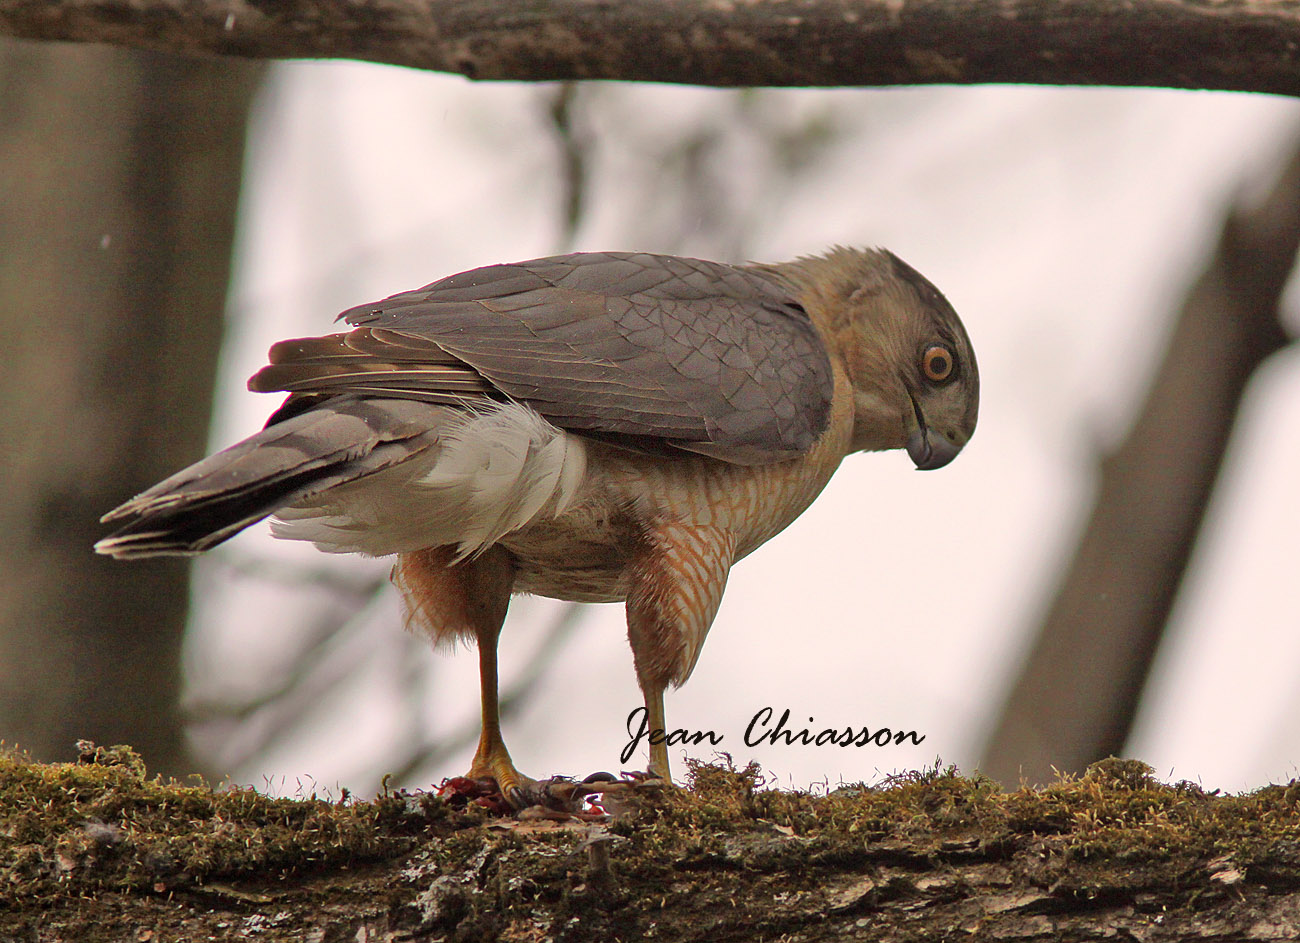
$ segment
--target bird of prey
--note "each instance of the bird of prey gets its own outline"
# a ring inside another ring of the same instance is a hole
[[[579,253],[474,269],[342,313],[348,332],[278,342],[249,388],[290,394],[260,432],[152,487],[103,517],[124,525],[95,548],[120,558],[203,552],[270,514],[275,536],[310,541],[325,551],[397,556],[392,576],[404,599],[407,624],[437,643],[473,638],[480,657],[482,732],[469,777],[493,779],[512,805],[527,805],[535,783],[517,771],[502,740],[497,709],[497,644],[511,593],[533,593],[565,600],[626,603],[628,631],[650,731],[666,731],[663,692],[689,678],[719,604],[731,566],[783,529],[808,507],[849,452],[904,448],[920,470],[945,466],[969,440],[977,420],[978,372],[970,341],[952,306],[928,280],[887,250],[838,249],[783,264],[732,265],[647,253]],[[650,772],[669,778],[668,747],[651,742]]]

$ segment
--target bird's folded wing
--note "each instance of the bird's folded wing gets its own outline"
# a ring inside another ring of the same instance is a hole
[[[785,288],[755,270],[685,258],[633,253],[581,253],[471,270],[343,313],[353,332],[279,343],[272,349],[272,362],[249,382],[258,391],[284,390],[304,396],[348,392],[450,403],[506,397],[529,405],[559,427],[649,450],[686,449],[743,465],[779,461],[804,453],[827,427],[833,380],[826,351],[806,312]]]

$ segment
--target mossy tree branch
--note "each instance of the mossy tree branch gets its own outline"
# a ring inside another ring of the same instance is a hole
[[[1299,786],[1272,786],[1244,796],[1208,795],[1193,784],[1161,785],[1141,762],[1111,760],[1093,767],[1084,778],[1006,793],[990,781],[935,770],[907,775],[878,788],[844,787],[824,796],[762,789],[756,770],[696,765],[690,790],[651,788],[626,794],[607,822],[500,819],[426,795],[387,794],[369,802],[286,799],[151,780],[130,750],[86,745],[79,764],[40,766],[0,752],[0,938],[38,941],[338,940],[405,941],[464,940],[889,940],[950,938],[1049,940],[1121,936],[1146,940],[1295,938],[1300,932]]]
[[[265,58],[352,58],[462,74],[471,78],[521,80],[622,79],[724,86],[874,86],[935,83],[1015,83],[1175,87],[1300,94],[1300,5],[1262,0],[1208,3],[1177,0],[1005,0],[993,4],[957,0],[754,0],[738,4],[702,0],[624,0],[614,3],[567,0],[278,0],[274,3],[229,0],[0,0],[0,33],[26,38],[108,43],[167,51]]]

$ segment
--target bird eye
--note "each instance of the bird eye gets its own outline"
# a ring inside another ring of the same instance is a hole
[[[945,345],[934,345],[927,348],[922,355],[921,365],[925,377],[932,382],[939,383],[946,381],[953,375],[954,365],[954,358],[951,352]]]

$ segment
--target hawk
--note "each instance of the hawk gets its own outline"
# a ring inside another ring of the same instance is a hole
[[[782,264],[731,265],[648,253],[579,253],[474,269],[342,313],[348,332],[278,342],[249,388],[289,394],[261,432],[162,481],[103,517],[121,528],[95,546],[99,552],[122,558],[201,553],[268,515],[277,537],[310,541],[324,551],[397,556],[392,576],[404,600],[407,624],[436,643],[473,639],[480,657],[482,730],[470,778],[491,778],[516,807],[532,802],[535,783],[516,770],[501,736],[497,705],[497,645],[510,596],[521,592],[583,602],[625,602],[630,643],[650,731],[665,731],[663,692],[689,678],[720,602],[731,566],[782,530],[809,506],[850,452],[904,448],[920,470],[943,467],[964,447],[977,424],[978,372],[968,335],[951,305],[927,279],[887,250],[838,249]],[[668,748],[651,742],[650,772],[669,778]]]

